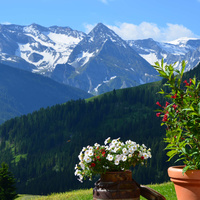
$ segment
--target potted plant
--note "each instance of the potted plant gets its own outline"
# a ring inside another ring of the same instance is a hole
[[[82,182],[87,178],[92,181],[92,177],[99,174],[101,178],[95,183],[95,187],[93,191],[93,196],[95,200],[100,199],[132,199],[139,200],[141,195],[149,199],[154,199],[160,197],[157,199],[165,199],[162,195],[151,189],[143,186],[141,186],[132,179],[132,172],[129,170],[131,166],[142,165],[147,165],[147,159],[151,157],[151,149],[147,149],[147,148],[144,144],[140,145],[128,139],[125,143],[120,141],[120,138],[111,140],[110,137],[105,140],[104,145],[101,145],[96,143],[92,146],[83,147],[78,157],[80,162],[75,166],[75,175],[78,176],[78,180]]]
[[[157,117],[161,117],[162,119],[161,125],[166,125],[166,136],[163,140],[167,143],[166,150],[170,150],[167,153],[170,161],[174,156],[178,156],[177,161],[182,161],[184,165],[183,166],[171,167],[168,169],[168,173],[174,183],[178,199],[179,200],[188,200],[186,199],[195,200],[200,199],[200,129],[200,81],[197,81],[196,77],[191,78],[188,80],[183,80],[183,75],[186,65],[185,61],[182,61],[182,67],[180,71],[174,68],[175,64],[171,65],[164,65],[164,61],[162,59],[161,64],[157,61],[153,67],[159,72],[160,76],[166,79],[168,81],[163,85],[168,88],[165,90],[161,89],[159,93],[165,96],[167,100],[165,105],[161,105],[158,101],[156,104],[161,108],[156,111]],[[186,191],[183,189],[187,187]],[[197,188],[197,193],[195,191]],[[175,173],[178,172],[178,175]],[[179,192],[179,188],[181,191]]]

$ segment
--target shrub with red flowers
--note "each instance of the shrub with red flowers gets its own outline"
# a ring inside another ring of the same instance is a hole
[[[156,116],[162,118],[161,125],[166,125],[166,136],[164,139],[167,144],[168,142],[166,149],[168,150],[167,155],[169,156],[169,160],[178,154],[178,158],[176,161],[182,160],[185,165],[183,173],[189,170],[196,169],[200,169],[200,97],[200,81],[197,81],[196,77],[192,78],[183,81],[183,75],[186,64],[184,60],[182,63],[182,68],[180,71],[173,68],[175,64],[171,65],[165,65],[162,59],[161,64],[156,61],[154,68],[159,72],[160,76],[167,79],[167,82],[163,85],[169,88],[169,92],[167,92],[162,89],[159,93],[165,96],[168,100],[165,105],[161,105],[158,101],[156,104],[161,108],[156,111]]]
[[[93,175],[106,173],[108,171],[123,171],[127,170],[132,166],[139,164],[143,165],[147,163],[147,158],[151,158],[151,154],[150,150],[144,144],[140,145],[130,140],[126,141],[125,143],[121,142],[119,138],[112,141],[110,137],[105,140],[104,145],[100,145],[96,143],[92,146],[83,147],[78,157],[80,162],[75,166],[75,175],[79,177],[78,180],[82,182],[84,178],[88,178],[91,180]]]

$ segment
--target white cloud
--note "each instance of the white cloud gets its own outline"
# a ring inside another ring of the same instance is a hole
[[[106,25],[111,29],[123,39],[127,40],[131,40],[142,39],[152,38],[157,41],[170,41],[183,37],[198,37],[190,30],[182,25],[169,23],[164,27],[158,27],[158,25],[153,23],[145,22],[140,23],[142,24],[137,25],[129,23],[119,23],[115,25]],[[87,33],[92,30],[92,28],[96,25],[86,24],[85,23],[85,28]]]
[[[158,28],[156,24],[144,22],[143,21],[140,25],[136,25],[127,23],[121,23],[117,26],[112,26],[108,25],[108,27],[118,34],[121,37],[126,40],[137,39],[142,39],[155,37],[159,37],[160,33],[160,29]]]
[[[195,34],[190,30],[182,25],[174,24],[167,23],[167,28],[164,28],[162,32],[163,38],[165,38],[166,41],[170,41],[183,37],[197,37],[199,36],[195,36]]]
[[[13,23],[8,22],[3,22],[1,23],[0,24],[9,25]]]
[[[97,24],[91,25],[93,24],[89,24],[85,23],[83,24],[85,28],[85,32],[88,34]]]

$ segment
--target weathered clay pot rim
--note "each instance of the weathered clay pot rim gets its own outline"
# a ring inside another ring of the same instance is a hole
[[[185,167],[182,165],[178,165],[180,166],[172,166],[168,168],[168,174],[170,178],[183,179],[199,179],[200,175],[200,170],[188,170],[186,173],[182,174],[182,169]]]

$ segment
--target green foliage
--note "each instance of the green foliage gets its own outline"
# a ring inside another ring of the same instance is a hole
[[[3,200],[12,200],[17,198],[19,196],[16,194],[15,181],[15,180],[12,174],[8,169],[8,165],[4,163],[2,163],[2,167],[0,169],[0,199]]]
[[[158,102],[157,104],[161,107],[157,114],[158,116],[162,117],[162,121],[161,125],[167,125],[165,142],[168,143],[166,150],[171,150],[167,152],[170,161],[174,156],[178,155],[179,157],[176,161],[182,160],[186,166],[183,170],[183,173],[190,169],[200,169],[200,158],[199,154],[200,150],[200,137],[199,133],[200,127],[200,81],[197,81],[196,77],[189,79],[189,83],[185,79],[182,83],[182,78],[186,64],[183,60],[181,72],[178,70],[174,70],[174,65],[167,65],[163,66],[163,64],[156,63],[155,69],[157,69],[162,77],[166,78],[167,82],[163,85],[168,87],[170,90],[166,92],[162,90],[161,92],[171,103],[166,102],[165,106],[161,106]]]

